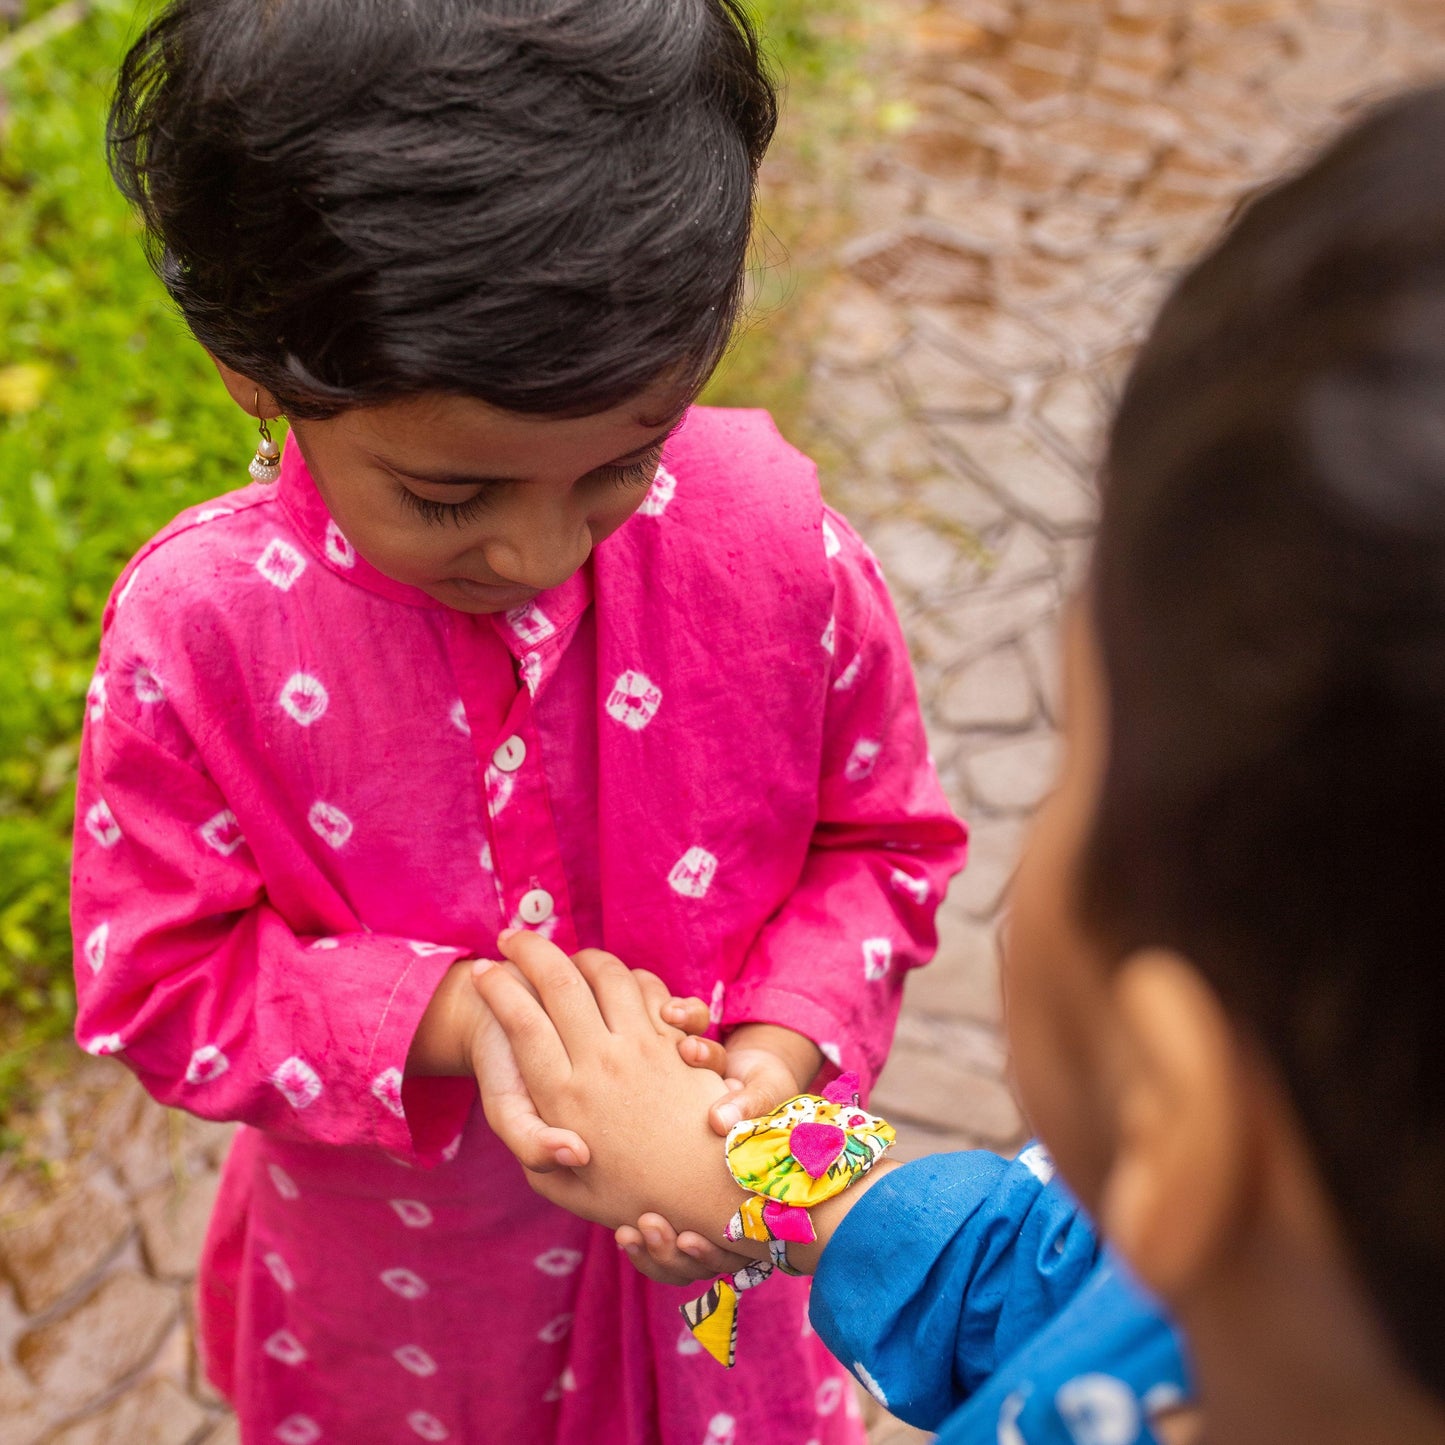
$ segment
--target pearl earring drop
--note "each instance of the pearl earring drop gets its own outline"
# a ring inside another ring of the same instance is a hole
[[[272,483],[276,481],[280,470],[280,448],[271,435],[266,417],[262,416],[258,392],[255,405],[259,423],[259,439],[255,454],[249,465],[249,474],[258,482]]]

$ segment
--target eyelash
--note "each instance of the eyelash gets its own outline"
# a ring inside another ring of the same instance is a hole
[[[423,497],[403,486],[401,490],[402,504],[429,523],[441,525],[450,522],[460,527],[485,511],[492,500],[492,494],[485,491],[462,503],[448,504]],[[650,483],[655,473],[661,452],[660,446],[637,461],[624,465],[611,465],[598,468],[590,475],[609,479],[619,490]]]

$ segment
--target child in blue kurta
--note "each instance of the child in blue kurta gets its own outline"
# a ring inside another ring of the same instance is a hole
[[[1301,175],[1255,201],[1167,303],[1129,379],[1110,437],[1094,569],[1066,630],[1064,761],[1015,878],[1004,969],[1012,1059],[1022,1103],[1043,1140],[1011,1163],[973,1152],[873,1169],[808,1212],[817,1239],[780,1245],[782,1260],[815,1277],[810,1317],[824,1341],[881,1402],[951,1445],[1137,1445],[1205,1439],[1230,1445],[1443,1445],[1445,1434],[1445,1010],[1438,951],[1445,928],[1445,119],[1445,87],[1398,100],[1349,133]],[[500,940],[509,965],[477,964],[473,977],[509,1038],[541,1116],[595,1143],[589,1166],[537,1178],[535,1188],[574,1211],[613,1225],[645,1273],[679,1279],[736,1268],[752,1252],[725,1224],[747,1199],[703,1119],[725,1084],[684,1065],[650,1029],[637,979],[612,958],[577,956],[521,931]],[[738,1352],[771,1348],[750,1333],[743,1296]]]

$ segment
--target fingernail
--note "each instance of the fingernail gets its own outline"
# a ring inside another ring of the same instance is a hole
[[[514,936],[524,930],[513,927],[509,927],[500,931],[498,935],[498,942],[503,945]]]
[[[739,1122],[742,1116],[738,1105],[727,1103],[717,1106],[716,1115],[720,1123],[729,1128]]]
[[[630,1256],[634,1257],[639,1253],[640,1245],[630,1243],[620,1247]]]
[[[573,1150],[564,1147],[556,1151],[555,1157],[557,1162],[562,1166],[572,1168],[580,1167],[579,1161]]]
[[[703,1252],[703,1246],[696,1242],[690,1242],[684,1243],[680,1241],[678,1246],[681,1251],[691,1257],[696,1258],[700,1257]]]
[[[479,958],[472,961],[470,967],[472,977],[478,977],[496,966],[493,960]]]
[[[662,1242],[662,1236],[660,1232],[655,1230],[643,1230],[644,1238],[650,1248],[657,1248],[661,1246]]]

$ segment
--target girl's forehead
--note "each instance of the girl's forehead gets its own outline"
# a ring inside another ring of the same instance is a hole
[[[311,428],[335,429],[337,440],[357,446],[389,464],[403,465],[411,474],[451,478],[473,477],[486,480],[522,480],[541,471],[578,466],[583,471],[642,451],[666,439],[685,414],[687,400],[671,388],[658,388],[603,412],[580,416],[533,415],[502,410],[476,398],[441,394],[420,396],[349,411]]]

